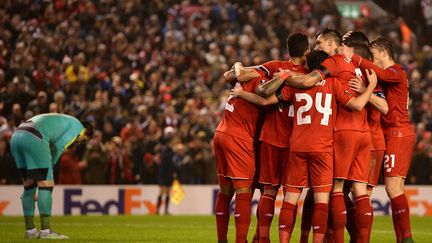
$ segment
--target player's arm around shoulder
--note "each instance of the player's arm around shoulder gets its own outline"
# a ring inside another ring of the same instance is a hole
[[[255,93],[249,92],[243,90],[241,85],[237,85],[231,90],[230,95],[234,97],[239,97],[244,99],[250,102],[251,103],[258,105],[263,106],[274,104],[275,104],[279,101],[274,93],[265,98],[260,96]]]
[[[247,82],[251,80],[252,79],[260,77],[260,75],[255,69],[255,67],[244,67],[242,63],[240,62],[236,62],[233,67],[234,67],[235,76],[239,82]]]

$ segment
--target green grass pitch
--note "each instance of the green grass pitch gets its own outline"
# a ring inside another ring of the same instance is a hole
[[[214,216],[61,216],[52,217],[51,223],[53,230],[69,236],[71,238],[65,242],[84,242],[88,243],[93,242],[217,242],[215,220]],[[6,217],[0,217],[0,242],[23,242],[24,225],[21,217]],[[375,243],[386,242],[395,242],[391,219],[389,216],[376,216],[374,220],[371,242]],[[432,242],[432,217],[412,217],[411,224],[415,242]],[[271,232],[272,242],[278,242],[277,226],[278,218],[275,217],[272,225]],[[231,218],[229,230],[229,242],[235,242],[234,235],[235,231],[233,218]],[[298,242],[299,238],[299,227],[300,223],[298,216],[292,242]],[[253,216],[248,239],[250,241],[255,230],[256,222]],[[345,233],[346,243],[349,234]],[[33,242],[43,240],[30,240]],[[37,225],[39,220],[35,218]],[[56,242],[51,240],[48,242]]]

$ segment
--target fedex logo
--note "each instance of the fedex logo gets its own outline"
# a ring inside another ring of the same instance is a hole
[[[147,214],[155,214],[156,210],[156,206],[151,202],[147,200],[138,200],[141,195],[141,190],[137,188],[133,188],[129,189],[118,189],[118,194],[117,199],[104,201],[100,200],[90,199],[83,199],[83,189],[64,189],[64,215],[71,215],[73,210],[78,210],[79,214],[85,215],[88,214],[101,214],[105,215],[109,214],[114,210],[119,214],[123,214],[130,215],[132,212],[132,210],[142,210],[147,211]]]

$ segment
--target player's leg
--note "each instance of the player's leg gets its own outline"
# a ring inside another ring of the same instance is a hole
[[[356,213],[356,225],[357,241],[355,242],[361,243],[365,243],[369,242],[369,240],[373,218],[373,209],[372,209],[369,196],[367,192],[367,182],[353,182],[353,191],[355,199]]]
[[[260,154],[261,159],[260,182],[264,184],[264,192],[261,197],[259,203],[259,213],[258,211],[259,218],[260,242],[270,242],[269,233],[274,213],[275,201],[281,181],[283,171],[289,160],[289,148],[281,148],[262,142]]]
[[[266,185],[264,187],[264,193],[261,195],[258,207],[259,223],[259,242],[270,242],[269,231],[270,233],[270,228],[274,213],[274,205],[278,190],[278,186]]]
[[[350,238],[350,243],[355,243],[356,241],[356,221],[355,212],[356,208],[354,203],[351,199],[350,195],[352,186],[352,182],[350,181],[346,181],[344,185],[344,198],[345,204],[347,211],[347,222],[345,226],[349,234]]]
[[[327,230],[327,226],[329,210],[329,198],[330,192],[332,188],[333,174],[333,153],[326,153],[310,153],[309,166],[309,171],[310,179],[313,189],[313,197],[314,205],[312,221],[313,235],[313,243],[320,243],[324,241],[325,235]]]
[[[35,227],[34,221],[35,207],[35,195],[37,187],[36,181],[32,179],[27,178],[27,168],[24,151],[20,148],[23,143],[25,146],[26,137],[26,133],[20,132],[16,132],[12,137],[10,143],[11,148],[11,152],[21,176],[23,182],[24,190],[21,199],[22,206],[25,223],[25,238],[38,238],[38,233]]]
[[[354,152],[357,146],[357,140],[351,131],[340,131],[334,133],[334,181],[330,199],[331,209],[330,207],[332,221],[333,235],[336,243],[340,243],[344,242],[344,228],[347,222],[346,213],[346,209],[343,191],[344,183],[347,178],[354,159]]]
[[[331,208],[332,226],[334,239],[336,243],[344,243],[344,228],[347,220],[346,215],[346,208],[344,200],[343,189],[345,180],[341,179],[334,179],[333,187],[330,198],[331,204]]]
[[[379,177],[381,174],[381,169],[382,169],[385,152],[384,150],[373,150],[371,154],[371,162],[369,172],[369,177],[368,184],[367,188],[369,196],[371,197],[373,190],[373,189],[378,183]]]
[[[29,138],[26,156],[26,161],[29,161],[27,169],[27,177],[37,181],[38,189],[37,200],[37,204],[40,216],[41,228],[39,234],[39,238],[46,239],[66,239],[69,237],[56,233],[51,230],[50,221],[52,210],[52,194],[54,185],[53,168],[54,165],[50,162],[52,158],[51,154],[50,147],[47,141],[34,137],[30,140]]]
[[[280,213],[279,218],[279,236],[280,242],[289,242],[291,237],[292,232],[294,227],[297,213],[297,207],[296,207],[298,199],[300,196],[303,188],[308,187],[308,178],[307,157],[307,153],[302,153],[290,152],[289,158],[289,162],[284,168],[283,174],[281,182],[284,187],[284,199]]]
[[[409,205],[404,190],[405,178],[410,167],[415,141],[415,136],[409,136],[407,137],[391,137],[386,139],[387,150],[384,161],[384,179],[387,193],[391,201],[393,222],[398,242],[412,242],[412,236],[410,224]]]
[[[282,243],[289,243],[294,228],[297,211],[297,206],[296,208],[297,203],[302,191],[302,188],[287,186],[284,189],[284,200],[281,209],[279,217],[279,241]]]
[[[385,180],[386,191],[391,201],[392,215],[393,222],[397,239],[397,242],[410,242],[412,236],[410,224],[410,218],[409,213],[410,213],[408,200],[404,192],[404,178],[400,177],[385,177],[384,182]]]
[[[252,188],[252,179],[233,179],[233,183],[235,192],[235,204],[234,215],[236,230],[236,242],[239,243],[247,242],[247,237],[248,231],[250,224],[251,219],[252,195],[251,186]]]
[[[355,151],[355,157],[352,166],[350,170],[348,179],[353,181],[353,192],[355,200],[356,214],[356,225],[357,243],[368,243],[371,230],[373,217],[373,212],[370,201],[369,195],[367,192],[367,186],[369,178],[369,171],[371,160],[371,137],[369,132],[359,132],[355,134],[359,143],[358,150]]]
[[[230,214],[229,209],[231,200],[234,194],[234,188],[232,182],[228,180],[222,176],[218,176],[218,181],[220,189],[217,196],[216,201],[215,207],[216,221],[217,229],[218,243],[227,242],[227,236],[229,221]]]
[[[21,198],[22,204],[22,206],[24,214],[25,226],[26,230],[25,234],[25,238],[31,239],[32,238],[36,238],[40,235],[36,229],[34,221],[35,207],[36,196],[37,184],[35,180],[26,178],[28,179],[23,179],[24,191]]]
[[[223,176],[226,173],[228,165],[228,159],[229,155],[228,150],[230,145],[228,141],[229,137],[225,136],[219,132],[215,132],[213,143],[215,156],[216,160],[216,172],[218,180],[219,190],[216,200],[215,209],[217,231],[218,243],[227,242],[227,236],[230,214],[229,209],[231,200],[234,194],[234,188],[232,182],[232,180]]]
[[[312,226],[312,220],[314,207],[314,203],[313,190],[311,187],[307,192],[304,202],[302,211],[301,228],[301,234],[300,243],[306,243],[308,242],[310,230]]]

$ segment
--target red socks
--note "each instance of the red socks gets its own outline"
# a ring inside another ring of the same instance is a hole
[[[355,201],[356,205],[356,218],[357,222],[356,226],[357,238],[357,243],[368,243],[369,241],[373,218],[373,211],[370,203],[369,194],[365,194],[360,196],[356,197]]]
[[[347,212],[347,221],[346,226],[345,226],[350,236],[350,242],[356,242],[357,235],[356,232],[356,207],[349,196],[349,190],[348,192],[344,192],[344,199]]]
[[[330,198],[331,202],[331,207],[332,221],[333,231],[335,242],[336,243],[344,243],[344,228],[347,220],[346,215],[346,210],[343,193],[341,192],[337,192],[332,194]]]
[[[235,221],[236,233],[236,242],[238,243],[242,243],[246,242],[247,238],[248,230],[250,225],[251,217],[251,205],[252,193],[239,193],[241,194],[236,194],[235,200],[236,200],[234,216]]]
[[[313,194],[312,190],[308,190],[307,195],[306,195],[303,207],[302,215],[301,228],[301,234],[300,243],[308,243],[309,234],[312,223],[312,219],[314,210],[314,201]]]
[[[324,203],[318,203],[314,205],[314,206],[312,222],[313,226],[313,242],[315,243],[319,243],[323,242],[327,228],[328,212],[328,204]]]
[[[280,212],[279,221],[279,234],[280,242],[283,243],[289,243],[295,221],[296,210],[296,206],[288,202],[284,201]]]
[[[395,227],[395,231],[399,241],[399,237],[401,237],[400,241],[401,240],[412,237],[410,223],[409,209],[409,205],[406,197],[405,194],[402,194],[392,199],[391,198],[391,203],[393,219],[394,226],[396,221],[396,223],[398,227]]]
[[[231,199],[231,196],[219,192],[217,196],[215,208],[216,219],[217,229],[218,240],[221,241],[226,241],[227,239],[227,235],[229,220],[230,215],[229,214],[229,207]]]
[[[261,243],[265,243],[270,242],[269,234],[270,228],[274,213],[274,208],[275,196],[270,195],[266,194],[263,194],[260,199],[258,207],[259,209],[258,216],[259,214],[259,234],[260,238],[259,242]]]

